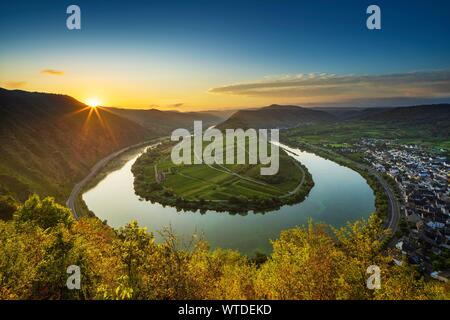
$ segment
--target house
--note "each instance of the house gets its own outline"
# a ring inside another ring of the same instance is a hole
[[[155,181],[159,184],[160,184],[164,181],[166,177],[164,172],[162,171],[158,171],[155,165]]]
[[[393,169],[392,167],[389,171],[389,174],[393,177],[394,177],[399,174],[399,169],[394,167]]]

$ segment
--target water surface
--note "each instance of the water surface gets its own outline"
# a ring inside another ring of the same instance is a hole
[[[108,174],[97,186],[83,194],[83,198],[89,208],[102,220],[107,220],[108,224],[114,227],[120,227],[132,220],[137,220],[141,226],[146,226],[148,230],[154,233],[157,239],[161,239],[157,233],[165,227],[170,226],[177,235],[184,239],[189,239],[193,233],[201,233],[208,241],[212,247],[219,247],[236,249],[246,254],[251,254],[257,251],[269,253],[271,249],[270,240],[278,237],[281,230],[304,224],[311,218],[315,221],[325,222],[337,227],[345,225],[347,221],[355,220],[363,217],[367,218],[375,209],[373,192],[360,174],[350,169],[311,153],[282,146],[289,151],[292,156],[306,166],[311,174],[315,183],[308,197],[301,203],[290,206],[286,205],[278,210],[263,214],[231,215],[227,213],[210,211],[204,214],[197,212],[178,212],[174,207],[164,207],[160,204],[142,200],[135,194],[133,184],[134,178],[130,169],[140,153],[122,167]]]

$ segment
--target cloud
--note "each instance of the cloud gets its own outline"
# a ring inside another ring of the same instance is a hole
[[[26,81],[7,81],[9,82],[4,82],[5,87],[10,88],[20,88],[24,87],[27,83]]]
[[[183,106],[185,104],[183,103],[174,103],[176,104],[171,104],[170,107],[173,107],[178,108]]]
[[[44,69],[43,71],[42,69],[40,73],[46,75],[55,75],[60,76],[64,75],[64,71],[51,69]]]
[[[420,97],[435,98],[450,97],[450,70],[443,71],[427,71],[378,75],[340,75],[324,73],[315,73],[266,77],[264,80],[247,83],[234,84],[210,89],[210,93],[235,95],[255,97],[269,97],[298,99],[302,101],[319,102],[340,101],[360,99],[371,99],[392,97],[401,98],[411,98]]]

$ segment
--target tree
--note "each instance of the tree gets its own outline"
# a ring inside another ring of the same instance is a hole
[[[212,250],[204,240],[194,235],[187,244],[176,237],[170,229],[161,232],[162,242],[156,243],[154,237],[134,221],[119,230],[114,230],[96,218],[83,218],[78,221],[72,220],[68,210],[48,198],[42,200],[33,195],[18,211],[13,220],[0,222],[0,299],[240,299],[450,299],[450,285],[426,279],[413,267],[404,262],[402,266],[393,265],[391,252],[385,249],[381,240],[384,233],[381,220],[374,215],[367,221],[357,221],[337,230],[323,224],[315,224],[311,221],[305,226],[283,231],[278,239],[273,241],[273,251],[266,259],[260,258],[252,260],[236,251],[219,249]],[[81,290],[68,290],[66,286],[68,276],[66,272],[68,265],[78,265],[81,270]],[[367,269],[371,265],[377,265],[381,271],[381,290],[370,290],[366,287]]]
[[[450,286],[447,284],[441,284],[434,281],[426,282],[424,278],[420,275],[414,267],[403,263],[402,266],[394,266],[384,273],[381,289],[376,291],[374,298],[376,299],[389,300],[414,300],[437,299],[449,299]]]
[[[257,276],[255,287],[257,298],[268,299],[335,299],[338,286],[339,274],[343,271],[342,262],[345,258],[344,254],[336,248],[333,239],[327,234],[325,225],[315,225],[310,222],[307,228],[299,227],[282,232],[279,239],[273,241],[273,253],[267,262],[263,264]]]
[[[113,244],[113,249],[118,255],[124,267],[128,283],[128,287],[132,290],[127,290],[127,292],[132,292],[133,297],[139,296],[141,290],[145,289],[141,286],[142,280],[142,276],[140,271],[147,259],[146,258],[153,250],[154,239],[152,235],[147,233],[146,228],[140,228],[135,220],[118,230],[117,237]]]
[[[42,255],[42,247],[46,245],[48,237],[40,228],[36,228],[32,225],[21,226],[20,231],[15,224],[10,221],[4,222],[0,220],[0,300],[9,299],[30,299],[34,298],[32,290],[34,281],[37,273],[37,267]]]
[[[63,227],[59,227],[50,234],[51,241],[43,249],[43,255],[37,266],[36,277],[34,281],[34,295],[42,299],[62,299],[71,297],[71,291],[68,290],[66,286],[66,281],[68,276],[66,272],[67,267],[71,265],[79,265],[81,261],[77,261],[73,256],[74,250],[74,237]],[[76,289],[73,293],[77,293]]]
[[[19,208],[14,217],[16,221],[23,222],[32,221],[42,228],[45,229],[53,227],[60,223],[67,227],[69,227],[74,221],[71,210],[56,203],[54,199],[55,198],[47,197],[41,200],[38,195],[34,194]]]

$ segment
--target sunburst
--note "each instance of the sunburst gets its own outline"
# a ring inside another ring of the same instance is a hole
[[[86,104],[92,108],[97,108],[101,103],[101,102],[98,98],[94,97],[90,98],[86,101]]]

